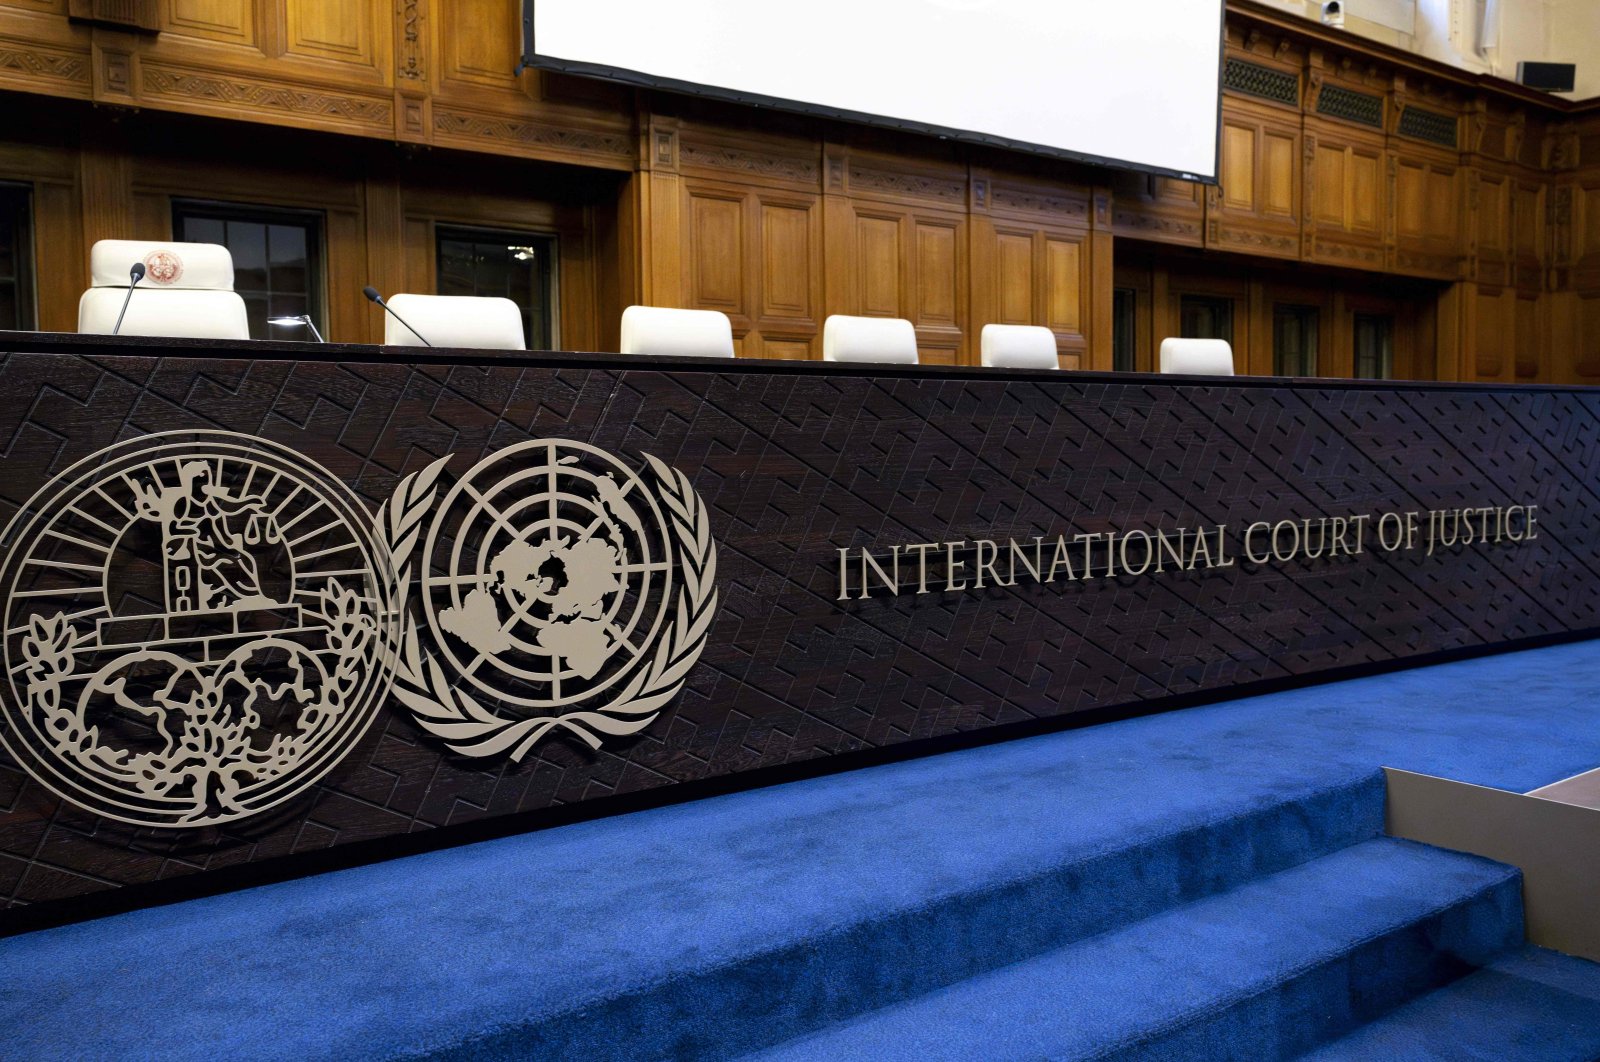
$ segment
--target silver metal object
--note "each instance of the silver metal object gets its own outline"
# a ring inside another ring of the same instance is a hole
[[[302,314],[298,315],[282,315],[268,318],[268,323],[277,326],[285,326],[300,325],[308,328],[315,339],[319,344],[325,342],[309,314]]]

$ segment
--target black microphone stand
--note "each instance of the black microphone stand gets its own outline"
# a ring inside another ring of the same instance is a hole
[[[374,287],[368,286],[363,288],[363,293],[368,299],[381,307],[415,335],[426,346],[432,347],[433,345],[402,318],[384,301],[378,291]]]
[[[135,262],[130,269],[130,284],[112,332],[113,336],[118,335],[135,286],[146,274],[146,266],[141,262]]]

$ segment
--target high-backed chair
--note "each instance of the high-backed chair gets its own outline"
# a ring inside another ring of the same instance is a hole
[[[1234,376],[1233,352],[1228,341],[1217,339],[1199,339],[1167,338],[1162,341],[1159,352],[1160,372],[1199,375]]]
[[[505,350],[525,350],[526,345],[523,319],[519,307],[511,299],[494,297],[397,294],[389,298],[388,305],[395,313],[385,313],[384,344],[396,346],[425,346]],[[407,323],[396,320],[396,315]]]
[[[831,315],[825,319],[823,338],[823,360],[841,362],[874,362],[916,364],[918,360],[915,331],[911,322],[906,319]]]
[[[981,363],[985,366],[1030,369],[1060,369],[1055,334],[1044,326],[987,324],[981,329],[980,340]]]
[[[242,298],[233,290],[234,269],[228,248],[216,244],[119,240],[100,240],[91,249],[91,285],[80,298],[78,332],[111,334],[126,299],[127,307],[119,334],[126,335],[213,339],[250,339],[247,312]],[[143,264],[144,274],[129,298],[130,272],[135,263]]]
[[[620,349],[622,354],[717,357],[735,357],[730,318],[718,311],[681,309],[635,305],[626,308],[622,316]]]

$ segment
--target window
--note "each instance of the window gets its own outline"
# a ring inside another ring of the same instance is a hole
[[[1394,318],[1389,315],[1356,313],[1353,319],[1355,377],[1365,379],[1393,379],[1393,350]]]
[[[310,334],[298,335],[293,327],[269,327],[267,318],[309,314],[320,333],[326,335],[322,272],[322,218],[321,213],[206,202],[178,201],[174,203],[174,234],[178,241],[220,244],[228,248],[234,262],[235,289],[245,302],[252,338],[311,339]]]
[[[556,338],[554,304],[556,242],[553,236],[503,231],[438,227],[437,232],[437,295],[492,296],[506,297],[518,305],[522,313],[527,346],[535,350],[550,350]]]
[[[1113,292],[1112,325],[1113,370],[1120,372],[1134,372],[1136,367],[1136,290],[1132,288],[1115,288]]]
[[[1233,345],[1233,300],[1229,298],[1183,295],[1180,302],[1180,329],[1182,338],[1221,339]]]
[[[1274,308],[1273,332],[1274,372],[1280,376],[1311,377],[1317,375],[1319,310],[1315,307],[1278,305]]]
[[[0,184],[0,329],[15,330],[33,330],[36,326],[33,280],[33,244],[31,218],[31,189],[25,185]]]

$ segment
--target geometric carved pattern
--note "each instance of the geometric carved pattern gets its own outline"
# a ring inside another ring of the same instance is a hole
[[[1317,97],[1317,113],[1377,128],[1382,128],[1383,97],[1356,92],[1336,85],[1324,85]]]
[[[681,146],[681,165],[687,168],[696,166],[714,170],[730,170],[816,185],[820,178],[820,163],[814,158],[787,156],[723,145],[702,144],[686,139]]]
[[[1397,128],[1398,134],[1453,149],[1457,146],[1458,122],[1454,116],[1430,111],[1408,105],[1401,113]]]
[[[504,117],[449,111],[435,107],[433,128],[440,133],[475,139],[533,144],[588,153],[595,153],[626,157],[634,150],[631,139],[624,134],[587,131],[569,126],[556,126]]]
[[[1222,82],[1225,89],[1293,106],[1299,106],[1299,80],[1296,75],[1234,58],[1225,60]]]
[[[967,185],[964,179],[939,177],[881,169],[852,162],[850,166],[850,182],[852,190],[885,192],[900,195],[959,203],[964,203],[967,196]]]
[[[125,824],[67,803],[0,757],[0,906],[30,904],[562,805],[1093,709],[1129,708],[1180,695],[1223,696],[1238,686],[1596,627],[1600,572],[1600,394],[1578,390],[1249,380],[1202,386],[1090,374],[985,374],[939,370],[855,372],[764,363],[650,365],[619,358],[557,355],[498,360],[466,353],[430,363],[295,361],[252,345],[115,346],[71,336],[50,347],[106,355],[0,352],[0,525],[49,479],[101,449],[157,432],[227,431],[256,436],[314,459],[375,514],[405,477],[452,453],[451,479],[495,452],[536,439],[579,439],[638,469],[650,454],[682,473],[701,499],[717,549],[717,607],[702,656],[651,726],[596,750],[575,739],[547,737],[519,761],[455,756],[392,700],[347,755],[302,794],[256,817],[174,831]],[[1252,521],[1503,504],[1538,505],[1538,538],[1519,545],[1363,556],[1070,582],[837,601],[837,549],[1145,528],[1243,527]]]
[[[203,76],[146,63],[143,69],[143,89],[145,94],[203,100],[235,106],[270,109],[295,114],[308,114],[339,118],[363,124],[389,126],[392,122],[392,102],[384,100],[365,99],[316,91],[299,86],[270,84],[213,76]]]
[[[58,53],[51,53],[32,46],[21,50],[6,48],[0,49],[0,70],[13,70],[32,76],[87,83],[90,79],[88,63],[83,57]]]

